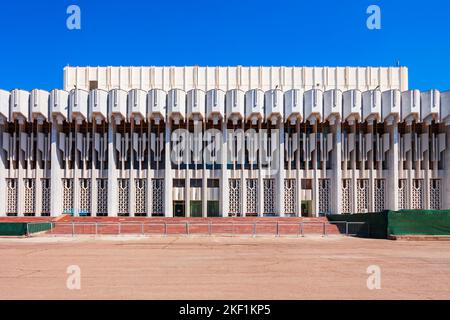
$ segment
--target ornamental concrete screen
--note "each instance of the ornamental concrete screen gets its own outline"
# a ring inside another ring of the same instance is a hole
[[[65,213],[96,216],[180,216],[184,217],[231,216],[315,216],[322,214],[377,212],[386,209],[450,209],[450,92],[408,90],[407,68],[363,68],[237,67],[66,67],[64,78],[64,90],[0,91],[0,197],[0,216],[57,216]]]

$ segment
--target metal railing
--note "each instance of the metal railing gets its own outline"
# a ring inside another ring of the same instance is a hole
[[[290,236],[303,237],[308,234],[320,235],[324,237],[331,233],[347,236],[352,236],[356,235],[369,236],[370,232],[369,224],[365,222],[350,222],[342,221],[328,222],[312,221],[290,222],[194,222],[158,222],[53,222],[53,227],[45,233],[51,235],[69,235],[73,236],[82,235],[136,235],[149,236],[153,235],[164,236],[176,235],[180,236],[201,235],[250,236],[255,237],[260,235],[281,237],[279,236]]]

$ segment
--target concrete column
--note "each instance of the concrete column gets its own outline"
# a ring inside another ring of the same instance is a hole
[[[135,156],[134,141],[135,137],[134,132],[136,123],[134,118],[131,118],[130,123],[130,140],[129,138],[130,143],[129,148],[131,151],[129,175],[129,216],[131,217],[135,216],[136,202],[136,190],[135,179],[137,178],[136,173],[136,168],[134,167],[135,163]]]
[[[150,173],[151,169],[151,138],[151,121],[152,120],[148,119],[147,141],[147,144],[146,151],[148,155],[148,160],[146,169],[147,171],[147,199],[146,197],[147,204],[146,202],[147,210],[147,216],[151,218],[152,214],[153,188],[152,177]]]
[[[393,210],[398,210],[398,192],[399,170],[399,143],[398,124],[395,120],[388,128],[390,146],[389,150],[387,154],[387,158],[388,174],[386,186],[386,209]]]
[[[206,160],[205,157],[205,150],[203,150],[203,142],[205,138],[206,132],[206,127],[207,121],[205,120],[200,123],[200,128],[204,129],[200,132],[201,134],[202,139],[201,144],[201,152],[202,174],[202,213],[203,217],[207,217],[207,210],[208,196],[207,189],[208,191],[207,180]]]
[[[431,176],[430,167],[430,148],[428,148],[426,152],[424,154],[424,182],[423,189],[423,205],[424,203],[423,209],[428,210],[430,209],[430,174]],[[430,133],[430,127],[431,126],[426,123],[424,123],[424,130],[428,135],[429,142],[432,138],[432,135]]]
[[[0,116],[0,142],[1,140],[0,147],[0,198],[0,217],[6,216],[7,188],[6,190],[7,164],[7,159],[6,152],[3,147],[9,145],[9,141],[5,141],[3,135],[5,131],[6,119]]]
[[[300,138],[302,134],[301,135],[300,128],[300,119],[296,119],[297,147],[298,145],[296,152],[297,157],[296,158],[296,198],[297,196],[296,203],[297,216],[301,217],[301,204],[302,196],[301,181],[302,177],[301,172],[301,164],[300,159],[302,151],[302,149],[300,145]]]
[[[258,172],[258,192],[257,196],[258,204],[258,216],[262,217],[264,215],[263,210],[264,212],[264,198],[263,177],[262,164],[263,154],[263,150],[266,148],[263,148],[262,122],[263,121],[259,120],[258,119],[258,131],[259,147],[258,151],[259,155]],[[268,132],[265,133],[268,134]]]
[[[25,133],[25,123],[23,118],[18,120],[19,129],[18,133],[19,145],[19,162],[16,177],[18,177],[17,184],[18,191],[17,216],[24,216],[24,188],[25,168],[27,160],[25,158],[25,152],[22,147],[24,146],[26,149],[26,144],[27,142],[22,135],[22,133]]]
[[[331,182],[331,190],[334,190],[331,193],[331,212],[334,214],[341,214],[340,202],[342,198],[342,178],[341,157],[342,143],[341,126],[341,122],[338,118],[331,126],[333,136],[333,140],[334,144],[331,157],[331,167],[333,171]]]
[[[44,174],[43,169],[40,165],[41,161],[42,161],[42,157],[37,147],[33,149],[34,157],[36,164],[34,172],[35,186],[35,216],[42,216],[42,179]],[[37,145],[45,143],[39,140],[44,137],[37,134],[41,131],[42,123],[39,119],[36,124],[37,128],[36,127],[36,132],[33,132],[33,135],[36,135]],[[33,142],[33,138],[31,141]]]
[[[63,169],[62,166],[62,158],[58,143],[59,139],[58,136],[61,129],[62,119],[55,118],[51,124],[51,178],[51,190],[50,188],[51,196],[51,216],[60,216],[63,212],[63,196],[62,189],[63,191],[62,178]]]
[[[220,199],[221,213],[222,217],[229,217],[229,174],[227,165],[228,163],[227,150],[228,152],[228,136],[227,123],[224,118],[221,123],[222,140],[222,144],[220,145],[221,165],[221,177],[220,184],[221,182],[220,195],[221,195]]]
[[[442,198],[442,209],[446,210],[450,209],[450,146],[448,145],[450,141],[450,125],[446,125],[444,128],[446,136],[447,145],[443,155],[444,166],[443,168],[444,172],[444,176],[441,194]]]
[[[186,148],[187,156],[187,160],[185,174],[185,216],[187,217],[191,217],[190,208],[190,182],[191,178],[189,166],[192,162],[192,159],[190,151],[190,145],[192,145],[191,137],[193,138],[190,133],[189,130],[189,121],[190,120],[186,119],[186,129],[188,133],[188,139]]]
[[[312,198],[313,208],[313,216],[319,217],[319,202],[318,181],[318,168],[317,161],[318,157],[317,152],[317,135],[318,131],[317,124],[317,120],[315,120],[313,124],[312,122],[313,128],[313,132],[315,136],[315,139],[314,144],[315,142],[314,150],[312,155],[313,175],[313,181],[312,190],[313,194]]]
[[[358,150],[356,148],[356,134],[357,136],[356,127],[356,119],[351,126],[351,131],[354,135],[354,142],[353,149],[350,156],[352,175],[352,181],[351,179],[352,184],[351,197],[350,197],[352,204],[351,202],[351,207],[352,213],[358,213],[357,210],[357,180],[356,159],[356,154]]]
[[[165,127],[164,142],[165,161],[164,178],[164,195],[165,217],[173,217],[173,202],[172,198],[173,186],[173,175],[171,167],[171,150],[170,146],[171,134],[171,121],[169,118]]]
[[[276,194],[277,199],[276,200],[277,209],[280,217],[285,217],[284,198],[284,186],[285,176],[284,163],[285,163],[284,159],[285,153],[284,154],[285,148],[285,136],[284,123],[282,117],[278,123],[279,132],[278,161],[278,170],[276,176],[276,188],[279,190]]]
[[[110,119],[112,120],[108,128],[108,216],[112,216],[114,217],[118,216],[118,173],[119,169],[117,165],[116,156],[115,158],[116,150],[115,141],[116,127],[120,122],[120,120]]]
[[[242,216],[245,217],[246,215],[246,184],[245,167],[244,169],[245,161],[245,120],[243,120],[242,123],[241,127],[242,131],[241,152],[239,157],[239,161],[241,165],[240,174],[240,178],[242,182],[241,182],[243,187],[242,188],[243,196],[242,194],[243,204]]]

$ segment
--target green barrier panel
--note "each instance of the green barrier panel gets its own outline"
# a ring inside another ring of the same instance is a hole
[[[46,231],[51,229],[53,227],[52,223],[48,222],[37,223],[15,222],[6,222],[4,223],[0,223],[0,236],[22,236],[27,235],[27,224],[28,226],[28,234]]]
[[[28,223],[28,234],[38,233],[39,232],[43,232],[49,230],[53,227],[52,223],[48,222],[45,222],[41,223]]]
[[[450,210],[402,210],[398,211],[388,211],[388,235],[450,235]]]
[[[373,238],[382,239],[387,239],[387,211],[383,212],[371,213],[353,214],[343,215],[327,215],[328,220],[331,222],[335,221],[358,222],[364,222],[366,225],[355,226],[357,225],[349,225],[353,229],[358,228],[354,231],[350,230],[349,233],[354,234],[357,236]],[[338,225],[339,228],[342,229],[342,227]]]
[[[23,223],[15,222],[11,223],[7,222],[9,223],[0,223],[0,236],[21,236],[26,235],[27,227],[27,223]]]

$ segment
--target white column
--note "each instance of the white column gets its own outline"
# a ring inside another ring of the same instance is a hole
[[[50,191],[51,193],[50,199],[51,201],[51,216],[60,216],[63,212],[63,192],[62,177],[63,169],[61,165],[62,161],[61,151],[59,153],[58,137],[62,123],[61,119],[56,117],[51,124],[51,181],[50,179],[51,187]]]
[[[257,204],[258,216],[262,217],[264,214],[264,195],[263,174],[262,165],[263,153],[267,146],[263,147],[263,140],[264,142],[262,131],[262,121],[258,119],[258,130],[259,148],[258,152],[259,152],[258,175],[258,181],[257,186],[258,184],[257,195]],[[264,131],[265,134],[268,134],[268,131]]]
[[[284,164],[285,138],[284,131],[285,133],[283,118],[280,118],[278,123],[279,133],[279,142],[278,151],[279,155],[278,160],[278,171],[276,177],[277,177],[276,181],[277,195],[276,203],[280,218],[285,216],[284,199],[284,187],[285,175]]]
[[[9,141],[4,141],[3,134],[5,131],[6,119],[0,116],[0,142],[1,140],[0,149],[0,197],[1,195],[0,202],[0,217],[6,216],[6,210],[7,194],[6,183],[7,171],[6,167],[7,161],[6,152],[3,147],[6,145],[9,145]]]
[[[441,197],[442,195],[442,209],[446,210],[450,209],[450,146],[448,145],[450,141],[450,125],[446,125],[444,128],[446,136],[447,145],[443,155],[444,167],[443,166],[444,172],[444,176]]]
[[[430,209],[430,159],[431,161],[430,154],[430,148],[427,148],[426,152],[424,154],[424,183],[422,193],[423,191],[423,209],[428,210]],[[423,125],[424,127],[424,131],[428,136],[428,137],[429,142],[432,138],[432,137],[430,133],[430,126],[426,121]]]
[[[164,142],[165,161],[164,180],[164,199],[165,213],[165,217],[173,217],[173,202],[172,197],[173,187],[173,176],[171,166],[171,150],[170,146],[171,132],[171,120],[169,119],[165,127]]]
[[[399,210],[398,203],[399,163],[399,146],[398,123],[395,121],[388,127],[390,146],[387,156],[388,176],[386,186],[387,184],[386,193],[386,209],[393,210]]]
[[[25,152],[22,148],[27,146],[27,141],[23,139],[22,134],[25,130],[25,124],[24,119],[21,118],[18,120],[19,128],[18,136],[19,140],[19,161],[16,178],[18,176],[17,185],[18,191],[17,216],[24,216],[24,189],[25,167],[27,159],[25,159]]]
[[[129,216],[131,217],[135,216],[136,200],[136,188],[135,181],[136,177],[135,160],[134,138],[135,138],[134,132],[136,123],[135,124],[136,119],[131,117],[130,124],[130,145],[128,146],[131,151],[129,175]]]
[[[199,125],[203,127],[203,131],[201,133],[202,140],[201,143],[201,153],[202,171],[202,215],[203,217],[207,217],[207,210],[208,196],[207,189],[208,191],[207,180],[206,160],[205,157],[205,150],[203,150],[203,142],[205,138],[206,132],[206,127],[207,121],[203,119]]]
[[[331,190],[334,190],[331,193],[331,212],[334,214],[341,214],[341,209],[340,202],[342,198],[342,177],[341,158],[342,142],[341,127],[341,123],[340,119],[335,119],[335,124],[330,124],[332,127],[333,141],[334,143],[332,153],[331,166],[333,173],[331,181]]]
[[[114,119],[114,117],[108,127],[108,216],[112,216],[114,217],[118,216],[118,169],[115,155],[116,153],[115,140],[116,126],[120,123],[120,119]]]
[[[300,145],[300,138],[302,134],[301,135],[300,128],[300,119],[297,119],[296,122],[297,144],[297,146],[298,146],[296,151],[297,155],[296,164],[296,197],[297,195],[296,203],[296,207],[298,216],[301,217],[301,203],[302,199],[301,194],[302,196],[301,182],[302,178],[301,171],[301,164],[300,159],[301,157],[302,149]]]
[[[221,211],[222,217],[229,217],[229,174],[227,165],[228,163],[227,150],[228,152],[228,136],[227,123],[224,118],[221,124],[222,128],[222,143],[220,147],[221,157],[221,186],[220,191]]]
[[[312,199],[313,207],[312,212],[313,210],[312,215],[318,217],[319,213],[319,202],[318,181],[318,168],[317,161],[318,157],[317,152],[318,154],[317,145],[317,136],[318,130],[317,125],[317,121],[315,118],[314,123],[310,123],[313,125],[314,143],[315,144],[313,153],[312,158],[313,172]]]

